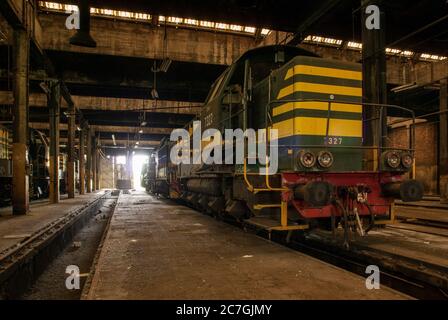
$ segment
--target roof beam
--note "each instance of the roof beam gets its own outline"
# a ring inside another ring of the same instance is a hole
[[[134,146],[137,142],[139,142],[138,146],[157,146],[160,144],[160,140],[147,140],[139,139],[141,140],[131,139],[127,140],[123,139],[115,139],[115,142],[117,146],[130,145]],[[100,145],[103,146],[110,145],[114,145],[114,143],[112,139],[104,139],[100,137]],[[60,138],[60,142],[63,143],[67,143],[69,139],[62,137],[64,138]]]
[[[149,113],[155,112],[160,113],[191,114],[195,115],[199,113],[203,104],[201,103],[197,103],[178,101],[139,99],[105,97],[79,96],[71,96],[72,101],[76,105],[78,109],[86,110],[107,111],[145,111]],[[47,107],[47,96],[43,93],[32,93],[29,97],[29,107]],[[0,91],[0,105],[13,105],[13,99],[12,92],[6,91]],[[67,108],[68,106],[65,100],[62,104],[62,108]]]
[[[38,15],[44,31],[52,36],[42,38],[43,49],[52,50],[85,53],[89,53],[155,59],[161,59],[166,56],[175,61],[191,62],[224,65],[230,65],[236,58],[255,45],[253,37],[228,33],[215,33],[209,31],[174,28],[153,27],[149,24],[126,21],[91,17],[91,35],[97,42],[97,48],[89,48],[70,45],[68,39],[75,32],[64,27],[66,15],[54,13],[46,13]]]
[[[415,83],[418,86],[424,86],[432,84],[444,79],[448,78],[448,59],[442,61],[423,65],[421,64],[417,65],[411,73],[411,82]]]
[[[124,133],[135,134],[141,130],[143,134],[155,134],[168,135],[172,132],[173,128],[165,128],[143,127],[117,126],[94,125],[90,125],[89,127],[96,132]],[[29,126],[34,129],[41,130],[49,130],[49,123],[43,122],[30,122]],[[63,123],[60,123],[59,128],[61,130],[67,130],[67,124]]]

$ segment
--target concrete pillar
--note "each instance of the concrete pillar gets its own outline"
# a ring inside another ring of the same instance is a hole
[[[67,159],[67,188],[68,198],[75,198],[75,149],[76,117],[75,108],[73,104],[68,107],[68,135],[67,154],[68,152]]]
[[[118,172],[117,168],[116,155],[114,155],[112,156],[113,166],[113,188],[117,188],[117,185],[116,185],[118,177]]]
[[[79,139],[79,188],[79,192],[81,195],[86,193],[85,192],[85,157],[84,159],[85,151],[85,128],[81,127],[81,129]]]
[[[101,156],[99,151],[100,151],[99,147],[98,146],[97,153],[97,177],[96,175],[97,181],[97,189],[100,190],[101,188],[101,183],[100,185],[101,179]]]
[[[13,206],[13,214],[17,215],[29,213],[29,167],[27,155],[28,151],[27,147],[28,133],[28,82],[29,70],[28,66],[29,60],[29,38],[25,30],[14,30],[13,57],[13,66],[14,82],[13,93],[14,97],[13,120],[13,148],[12,152],[13,186],[12,204]]]
[[[361,21],[362,27],[362,45],[363,81],[363,103],[387,104],[386,56],[385,49],[386,45],[385,36],[385,22],[384,11],[380,13],[380,29],[368,29],[366,26],[366,20],[368,16],[365,12],[366,7],[370,5],[377,5],[381,10],[383,7],[381,0],[361,0],[361,7],[362,17]],[[365,146],[386,146],[387,122],[387,110],[383,108],[383,112],[381,115],[379,106],[374,108],[365,105],[363,115],[366,120],[363,133]],[[368,169],[376,170],[378,155],[375,150],[371,155],[372,157],[372,167]],[[377,120],[369,120],[371,119],[379,119]]]
[[[59,134],[60,112],[60,85],[58,81],[52,81],[50,84],[50,89],[48,101],[49,112],[50,130],[50,193],[49,197],[50,203],[58,203],[60,199],[60,194],[59,187],[60,183],[59,178]]]
[[[440,81],[440,109],[439,136],[439,181],[441,200],[442,203],[448,203],[448,79],[444,79]]]
[[[92,188],[95,192],[98,188],[97,183],[97,158],[98,160],[97,153],[97,139],[95,135],[92,139],[93,141],[91,150],[92,156],[92,163],[93,179],[92,184],[93,182],[93,188]]]
[[[92,191],[92,151],[91,153],[92,147],[92,143],[91,130],[89,127],[87,130],[87,138],[86,136],[87,142],[87,151],[86,174],[86,179],[87,193],[91,193]]]

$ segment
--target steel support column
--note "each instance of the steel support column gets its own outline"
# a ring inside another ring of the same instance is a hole
[[[81,129],[79,137],[79,192],[81,195],[85,194],[85,128],[81,126]]]
[[[76,114],[74,105],[69,105],[68,110],[68,129],[67,160],[67,188],[68,198],[75,198],[75,146]]]
[[[114,155],[112,156],[113,166],[113,188],[117,188],[117,184],[118,174],[117,166],[116,155]]]
[[[92,161],[93,179],[93,188],[92,188],[95,192],[98,188],[97,183],[97,143],[97,138],[95,135],[93,138],[93,142],[91,150],[92,156]]]
[[[59,178],[59,135],[60,113],[60,83],[57,81],[50,81],[50,90],[48,98],[49,115],[50,129],[50,192],[49,197],[50,203],[58,203],[60,198],[60,194],[59,187],[60,183]]]
[[[379,0],[361,0],[362,20],[362,39],[363,87],[363,103],[383,104],[387,103],[386,55],[385,50],[386,45],[385,38],[385,14],[381,11],[383,3]],[[365,106],[363,111],[365,123],[363,135],[365,146],[385,146],[386,141],[385,136],[387,133],[387,110],[383,108],[383,112],[380,112],[380,108],[374,108]],[[368,5],[375,5],[379,7],[380,11],[380,29],[370,29],[366,28],[366,20],[368,16],[365,12]],[[372,155],[372,162],[373,166],[369,169],[375,169],[378,156],[375,151]]]
[[[87,152],[86,173],[86,179],[87,193],[91,193],[92,191],[92,143],[91,130],[89,127],[87,130],[87,138],[86,136],[87,142]]]
[[[28,153],[27,145],[28,137],[28,101],[29,87],[28,80],[29,70],[28,66],[30,41],[26,31],[17,28],[14,32],[13,54],[14,60],[13,72],[14,74],[14,84],[13,93],[14,97],[13,120],[13,148],[12,152],[13,190],[12,198],[13,214],[26,214],[29,210],[29,167],[27,155]]]
[[[448,112],[448,79],[446,78],[440,81],[440,110],[439,135],[439,184],[440,188],[441,202],[448,203]]]
[[[97,181],[97,189],[100,190],[101,188],[100,182],[101,180],[101,158],[99,146],[98,145],[97,152],[97,177],[96,175]]]

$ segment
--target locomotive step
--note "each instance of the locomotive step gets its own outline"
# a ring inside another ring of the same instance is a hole
[[[256,204],[253,206],[254,210],[260,210],[266,208],[281,208],[281,204]]]
[[[246,223],[253,226],[257,228],[261,228],[270,231],[274,230],[277,231],[300,230],[304,230],[309,228],[310,227],[306,224],[300,225],[295,224],[293,225],[281,226],[279,222],[279,221],[266,217],[256,216],[258,217],[253,217],[244,221]]]

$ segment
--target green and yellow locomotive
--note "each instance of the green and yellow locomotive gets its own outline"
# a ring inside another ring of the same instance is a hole
[[[347,231],[352,230],[363,234],[377,224],[384,224],[393,220],[393,202],[397,197],[405,201],[419,201],[424,193],[420,182],[406,178],[414,163],[412,141],[406,149],[387,147],[387,134],[382,119],[395,111],[414,119],[413,111],[398,106],[363,103],[362,80],[362,69],[360,64],[320,58],[314,54],[299,48],[286,46],[267,46],[254,49],[245,53],[220,76],[213,85],[200,116],[202,132],[212,127],[223,132],[227,129],[276,129],[278,133],[277,139],[270,139],[270,134],[265,134],[269,144],[275,144],[278,148],[278,172],[272,175],[259,174],[262,163],[254,162],[245,148],[243,164],[189,164],[169,165],[162,161],[167,171],[163,178],[169,188],[161,193],[180,198],[191,205],[209,213],[232,216],[268,230],[295,230],[318,226],[334,230],[339,224]],[[175,142],[166,141],[159,152],[166,157],[166,148],[171,148]]]

